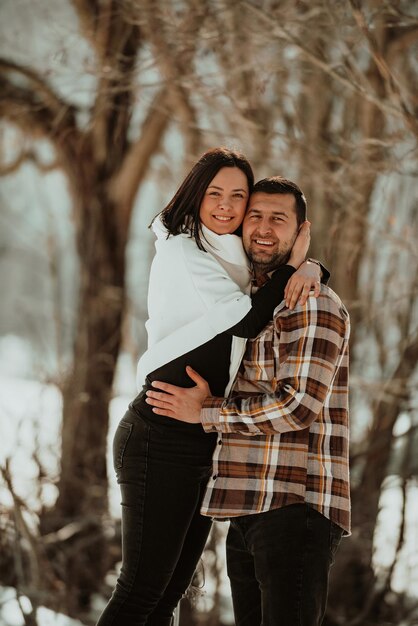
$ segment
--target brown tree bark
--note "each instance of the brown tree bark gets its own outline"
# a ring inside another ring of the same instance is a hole
[[[74,522],[80,528],[71,541],[61,545],[56,574],[66,585],[65,610],[74,616],[88,606],[91,592],[98,589],[108,568],[102,524],[108,509],[106,458],[108,423],[108,407],[120,344],[125,301],[125,252],[135,194],[148,169],[151,156],[157,151],[170,120],[169,96],[163,88],[152,103],[137,140],[131,143],[129,135],[135,88],[135,64],[140,43],[138,27],[113,0],[100,3],[78,0],[75,4],[82,29],[90,37],[96,53],[100,76],[91,121],[87,130],[77,128],[75,110],[55,94],[45,80],[29,68],[18,66],[6,60],[0,62],[1,78],[4,97],[0,105],[0,114],[32,138],[48,138],[55,148],[59,165],[66,175],[73,204],[80,272],[80,283],[72,369],[63,385],[63,411],[61,469],[58,486],[59,496],[52,510],[43,512],[40,531],[46,535]]]
[[[57,163],[65,172],[73,201],[80,269],[73,370],[63,386],[62,464],[57,505],[42,518],[42,533],[51,533],[57,538],[48,549],[58,583],[65,582],[67,611],[75,615],[88,605],[91,591],[97,589],[106,568],[102,520],[107,514],[107,482],[105,458],[109,400],[120,343],[125,303],[125,250],[135,194],[172,118],[186,137],[186,158],[193,158],[206,137],[211,144],[238,139],[257,169],[257,175],[283,174],[299,180],[310,202],[314,236],[311,254],[327,261],[332,272],[332,285],[350,306],[355,335],[366,307],[360,300],[359,275],[367,238],[368,214],[377,177],[392,157],[392,146],[405,140],[404,128],[392,144],[388,126],[402,125],[416,135],[416,88],[416,71],[405,53],[417,41],[417,24],[392,3],[333,3],[328,0],[270,3],[193,0],[184,6],[165,0],[157,4],[132,0],[73,0],[82,33],[89,40],[97,62],[98,85],[88,125],[79,128],[76,108],[58,96],[43,77],[8,60],[0,61],[1,114],[33,139],[48,138],[55,148]],[[363,477],[353,494],[354,537],[343,542],[334,570],[330,601],[329,624],[360,623],[372,606],[367,597],[375,582],[371,564],[372,541],[382,483],[393,447],[392,428],[406,395],[406,381],[400,394],[383,396],[376,404],[363,470],[357,462],[355,469]],[[135,98],[136,56],[143,39],[147,42],[157,74],[162,79],[138,133],[130,127]],[[412,342],[398,350],[401,358],[393,379],[410,376],[405,366],[413,369],[417,346]],[[35,151],[25,150],[5,171],[13,170],[25,159],[38,160]],[[199,129],[199,104],[204,103],[205,131]],[[61,542],[59,530],[64,526],[66,539]],[[213,82],[205,73],[217,73]]]

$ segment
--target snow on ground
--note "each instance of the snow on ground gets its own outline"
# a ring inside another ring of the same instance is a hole
[[[27,363],[31,358],[27,348],[19,339],[8,337],[0,340],[0,464],[9,459],[16,492],[28,503],[30,508],[36,509],[41,501],[45,504],[52,504],[56,496],[54,481],[45,481],[39,494],[34,486],[39,469],[31,457],[34,450],[39,449],[40,460],[48,475],[54,478],[58,473],[58,457],[60,446],[60,419],[62,407],[62,397],[56,386],[25,378],[29,370]],[[401,493],[397,477],[389,477],[381,501],[381,510],[375,538],[375,565],[378,573],[383,573],[392,560],[397,542],[401,510]],[[418,597],[418,482],[410,485],[408,496],[406,539],[394,575],[393,586],[396,591],[406,591]],[[134,374],[129,357],[120,359],[117,387],[121,392],[111,401],[108,454],[110,509],[115,517],[119,516],[120,497],[113,470],[111,454],[111,442],[118,423],[134,394]],[[21,626],[23,622],[21,612],[15,599],[14,589],[0,589],[0,626]],[[39,623],[43,626],[79,626],[79,622],[57,615],[46,609],[39,609]],[[11,505],[10,495],[4,486],[0,484],[0,505]],[[225,593],[228,597],[228,584],[225,579]],[[210,589],[205,599],[209,601]]]
[[[20,607],[16,597],[16,589],[0,587],[0,626],[24,626],[24,619],[22,614],[22,610],[28,614],[32,608],[29,600],[23,596],[20,600]],[[56,613],[44,607],[40,607],[36,613],[38,623],[42,626],[83,626],[82,622],[70,618],[64,615]]]

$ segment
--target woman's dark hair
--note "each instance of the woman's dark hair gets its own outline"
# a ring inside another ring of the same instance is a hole
[[[205,251],[201,238],[200,219],[199,214],[202,201],[207,188],[220,169],[227,167],[237,167],[244,173],[248,181],[249,193],[253,192],[254,176],[250,163],[243,154],[224,147],[220,147],[206,151],[195,164],[169,203],[160,214],[161,219],[169,234],[176,235],[182,233],[190,232],[191,236],[195,239],[197,245],[201,250]]]

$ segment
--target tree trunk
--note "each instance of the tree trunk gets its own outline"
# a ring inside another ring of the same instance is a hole
[[[410,393],[408,385],[418,359],[418,336],[413,341],[406,345],[400,357],[399,364],[383,391],[382,396],[375,409],[373,424],[370,431],[366,455],[363,461],[363,471],[357,487],[353,490],[352,501],[353,517],[352,521],[355,532],[350,539],[343,541],[333,572],[329,607],[339,614],[345,606],[346,616],[352,620],[353,626],[363,626],[367,616],[375,612],[378,620],[382,602],[378,591],[372,565],[374,532],[379,510],[379,503],[383,482],[385,478],[393,447],[393,428],[402,408]],[[350,604],[346,603],[348,596],[351,600]]]
[[[63,394],[62,459],[58,498],[53,510],[44,513],[41,534],[57,531],[69,525],[77,530],[61,556],[64,561],[60,576],[64,573],[67,590],[67,612],[75,615],[88,606],[91,593],[99,589],[108,567],[108,561],[102,522],[108,511],[108,487],[106,461],[107,439],[109,417],[108,410],[121,339],[121,332],[124,309],[124,250],[126,242],[120,240],[114,218],[116,209],[102,192],[89,200],[83,199],[83,228],[79,235],[79,248],[81,272],[80,291],[72,371],[65,383]]]

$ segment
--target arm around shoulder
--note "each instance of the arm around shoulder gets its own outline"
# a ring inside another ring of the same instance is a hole
[[[321,294],[318,299],[311,296],[305,305],[298,305],[292,312],[283,305],[276,311],[275,322],[275,388],[272,392],[248,397],[239,396],[224,401],[220,409],[217,405],[210,407],[206,402],[202,414],[202,422],[206,430],[214,430],[252,435],[283,433],[308,428],[318,416],[331,389],[336,372],[341,365],[348,349],[349,327],[349,318],[345,307],[334,293],[327,288],[322,287]],[[248,362],[242,377],[252,379],[252,363]],[[264,363],[256,363],[258,369],[263,369]]]

